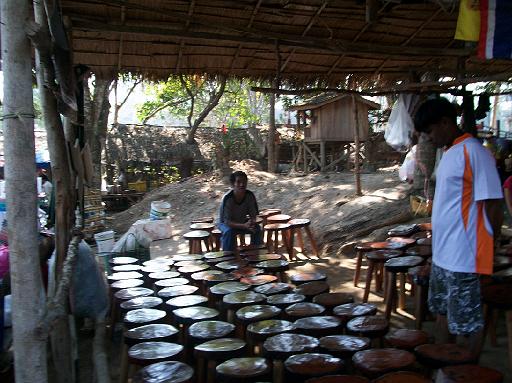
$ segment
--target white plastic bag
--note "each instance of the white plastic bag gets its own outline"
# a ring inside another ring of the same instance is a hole
[[[416,163],[416,159],[415,158],[417,145],[414,145],[408,153],[399,169],[399,176],[400,180],[405,181],[409,180],[412,181],[414,176],[414,172]]]
[[[401,151],[410,146],[411,140],[411,136],[414,125],[413,126],[413,121],[409,113],[403,97],[399,97],[392,110],[389,118],[388,123],[384,136],[386,142],[395,150]]]

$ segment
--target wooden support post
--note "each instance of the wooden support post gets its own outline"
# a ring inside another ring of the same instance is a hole
[[[304,173],[307,174],[309,169],[308,168],[308,163],[306,147],[306,143],[304,141],[302,144],[303,153],[304,167]]]
[[[362,194],[361,188],[360,171],[359,161],[360,145],[359,129],[358,112],[357,101],[356,103],[355,95],[352,95],[353,113],[354,119],[353,123],[354,133],[355,151],[354,156],[354,170],[356,191],[356,195],[361,196]]]
[[[44,383],[48,382],[47,369],[47,333],[38,331],[44,313],[45,297],[42,281],[38,247],[37,206],[36,178],[34,165],[35,160],[34,118],[32,87],[32,65],[31,44],[25,32],[26,24],[31,18],[30,4],[26,1],[4,0],[1,4],[1,18],[0,29],[2,53],[3,87],[3,123],[5,166],[6,196],[11,278],[13,338],[15,381],[21,383]]]
[[[320,171],[323,172],[325,171],[326,165],[326,144],[324,140],[320,141]]]
[[[366,0],[366,22],[369,23],[375,22],[377,20],[378,10],[378,6],[377,0]]]

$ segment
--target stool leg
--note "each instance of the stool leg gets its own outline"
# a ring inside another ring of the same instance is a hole
[[[421,331],[422,323],[425,314],[426,296],[428,293],[428,289],[426,289],[421,285],[416,285],[415,306],[415,328]]]
[[[375,269],[376,285],[376,291],[382,291],[383,287],[383,276],[384,270],[383,272],[384,266],[384,265],[381,261],[377,266],[376,271]]]
[[[294,241],[295,233],[296,229],[292,228],[291,227],[290,232],[289,245],[291,253],[290,254],[290,262],[293,258],[297,259],[297,256],[295,254],[294,245]]]
[[[193,254],[194,242],[194,240],[190,239],[189,242],[189,254]]]
[[[306,226],[305,229],[312,246],[313,247],[314,255],[320,258],[318,248],[317,243],[313,235],[311,228],[308,226]]]
[[[405,275],[404,273],[400,273],[399,278],[400,283],[400,287],[398,299],[398,308],[400,308],[402,310],[406,309],[405,308],[405,301],[406,295],[405,288]]]
[[[385,311],[385,317],[389,320],[391,316],[391,312],[394,304],[396,292],[396,273],[392,272],[388,273],[388,289],[386,306]]]
[[[363,303],[366,303],[368,300],[373,274],[374,266],[374,262],[370,260],[368,260],[368,267],[366,277],[366,282],[364,294],[363,299]]]
[[[291,230],[283,230],[282,233],[282,238],[284,246],[287,251],[289,255],[289,256],[290,261],[293,257],[293,248],[291,248],[290,240]]]
[[[119,383],[126,383],[128,378],[128,349],[127,345],[123,342],[121,357],[120,373],[119,378]]]
[[[302,253],[305,254],[304,242],[302,232],[299,227],[299,229],[297,231],[298,238],[298,242]]]
[[[356,265],[354,274],[354,278],[353,283],[355,287],[358,287],[358,284],[361,266],[362,260],[362,254],[359,250],[357,253]]]
[[[279,234],[277,230],[275,231],[274,232],[274,243],[273,241],[274,247],[274,251],[272,252],[277,253],[278,253],[278,244],[279,244],[278,240],[278,236]]]

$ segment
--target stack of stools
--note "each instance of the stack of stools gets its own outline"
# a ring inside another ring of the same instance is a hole
[[[208,231],[200,230],[194,230],[183,234],[183,238],[189,241],[189,254],[203,254],[202,247],[202,243],[203,241],[208,252],[210,249],[210,234]]]

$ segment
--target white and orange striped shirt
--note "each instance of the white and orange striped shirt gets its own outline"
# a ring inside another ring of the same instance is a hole
[[[438,266],[449,271],[485,274],[492,274],[493,264],[493,230],[488,220],[484,206],[484,200],[503,198],[501,185],[494,158],[490,152],[480,144],[478,140],[466,133],[455,140],[453,144],[444,154],[439,164],[436,174],[436,185],[432,216],[433,236],[432,240],[433,262]]]

